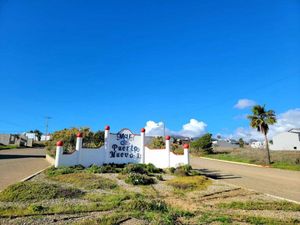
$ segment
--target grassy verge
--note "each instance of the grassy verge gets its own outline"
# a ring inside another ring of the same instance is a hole
[[[0,150],[10,149],[14,149],[18,148],[17,145],[0,145]]]
[[[247,163],[251,164],[260,165],[265,165],[264,158],[265,160],[265,154],[264,150],[242,149],[235,149],[233,150],[229,150],[223,151],[221,150],[215,151],[215,154],[209,154],[203,155],[204,157],[228,161]],[[300,171],[300,152],[289,152],[279,151],[273,152],[271,150],[271,156],[272,164],[270,165],[272,168],[276,168],[288,170]]]
[[[222,203],[218,204],[218,208],[233,209],[253,210],[275,210],[294,211],[300,211],[300,205],[298,204],[285,201],[272,202],[254,201],[239,202],[233,201],[235,202],[226,203]]]

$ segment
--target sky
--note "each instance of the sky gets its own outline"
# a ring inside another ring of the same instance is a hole
[[[279,120],[278,124],[271,128],[270,135],[295,127],[300,127],[300,4],[299,0],[279,1],[237,1],[230,0],[176,1],[113,1],[22,1],[0,0],[0,133],[14,133],[36,129],[45,130],[45,117],[49,115],[49,132],[70,127],[89,127],[94,130],[102,129],[109,124],[113,133],[125,127],[137,132],[145,126],[148,134],[158,135],[163,132],[163,123],[167,133],[189,136],[198,136],[207,132],[228,137],[255,137],[257,133],[250,129],[246,117],[254,104],[266,104],[266,108],[275,110]]]

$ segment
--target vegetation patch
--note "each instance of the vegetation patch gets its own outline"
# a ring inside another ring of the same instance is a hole
[[[149,176],[144,174],[135,173],[131,173],[127,175],[125,179],[125,182],[129,184],[138,185],[146,185],[155,184],[156,182],[157,181],[153,178]]]
[[[78,173],[83,171],[84,169],[84,167],[80,165],[76,165],[78,166],[73,166],[69,167],[63,166],[57,168],[53,167],[49,168],[43,172],[47,175],[45,176],[51,177],[66,174]]]
[[[270,202],[256,201],[236,202],[237,201],[233,202],[227,203],[222,203],[218,204],[218,208],[233,209],[253,210],[275,210],[294,211],[300,211],[300,205],[298,204],[285,201]]]
[[[71,184],[72,184],[76,187],[80,188],[89,189],[112,189],[117,188],[117,186],[116,182],[110,179],[98,176],[94,174],[84,173],[72,173],[68,174],[59,175],[55,176],[49,178],[52,180]]]
[[[207,177],[201,176],[188,176],[184,177],[177,177],[171,180],[167,181],[167,184],[178,190],[187,191],[203,190],[203,189],[207,188],[207,186],[211,184],[211,181],[206,178]]]
[[[28,181],[26,182],[21,182],[10,186],[0,193],[0,201],[7,202],[14,202],[18,201],[22,202],[29,201],[35,201],[48,199],[63,198],[75,198],[80,196],[84,193],[79,190],[74,188],[64,188],[58,185],[54,184],[50,184],[39,182]]]

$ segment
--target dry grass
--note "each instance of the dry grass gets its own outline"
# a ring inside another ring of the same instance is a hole
[[[239,148],[234,149],[228,148],[220,148],[218,147],[214,149],[214,154],[206,155],[206,157],[214,158],[224,160],[242,162],[263,165],[265,165],[266,153],[264,149]],[[270,151],[271,155],[272,167],[277,168],[293,170],[300,170],[300,151]]]
[[[211,181],[206,178],[207,177],[201,176],[187,176],[183,177],[177,177],[171,180],[167,181],[167,184],[171,186],[176,189],[186,191],[202,190],[206,188],[210,183],[211,185]]]

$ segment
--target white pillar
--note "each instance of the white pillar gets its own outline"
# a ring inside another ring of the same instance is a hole
[[[167,141],[165,141],[167,156],[167,161],[168,159],[167,166],[170,167],[171,167],[170,156],[170,136],[166,136],[165,139]]]
[[[109,163],[109,152],[110,148],[109,150],[110,146],[109,148],[110,144],[110,126],[106,126],[105,129],[104,139],[105,143],[104,142],[105,152],[105,162],[103,163]]]
[[[63,152],[63,143],[62,141],[58,141],[56,144],[56,151],[55,162],[55,166],[56,168],[60,166],[60,163]]]
[[[184,152],[185,164],[189,164],[188,165],[190,164],[189,155],[189,144],[184,144],[183,149],[184,147]]]
[[[141,131],[141,150],[142,156],[142,160],[141,164],[142,163],[144,164],[146,161],[145,156],[146,158],[145,151],[145,128],[142,128]]]
[[[76,143],[76,151],[80,151],[82,147],[82,143],[83,137],[82,133],[79,133],[75,136],[77,136]]]
[[[82,149],[82,143],[83,137],[82,133],[79,133],[75,136],[77,136],[76,141],[76,148],[75,148],[77,156],[77,160],[76,164],[78,165],[81,164],[82,159],[81,161],[81,159],[82,155],[81,157],[82,153],[81,155]]]

